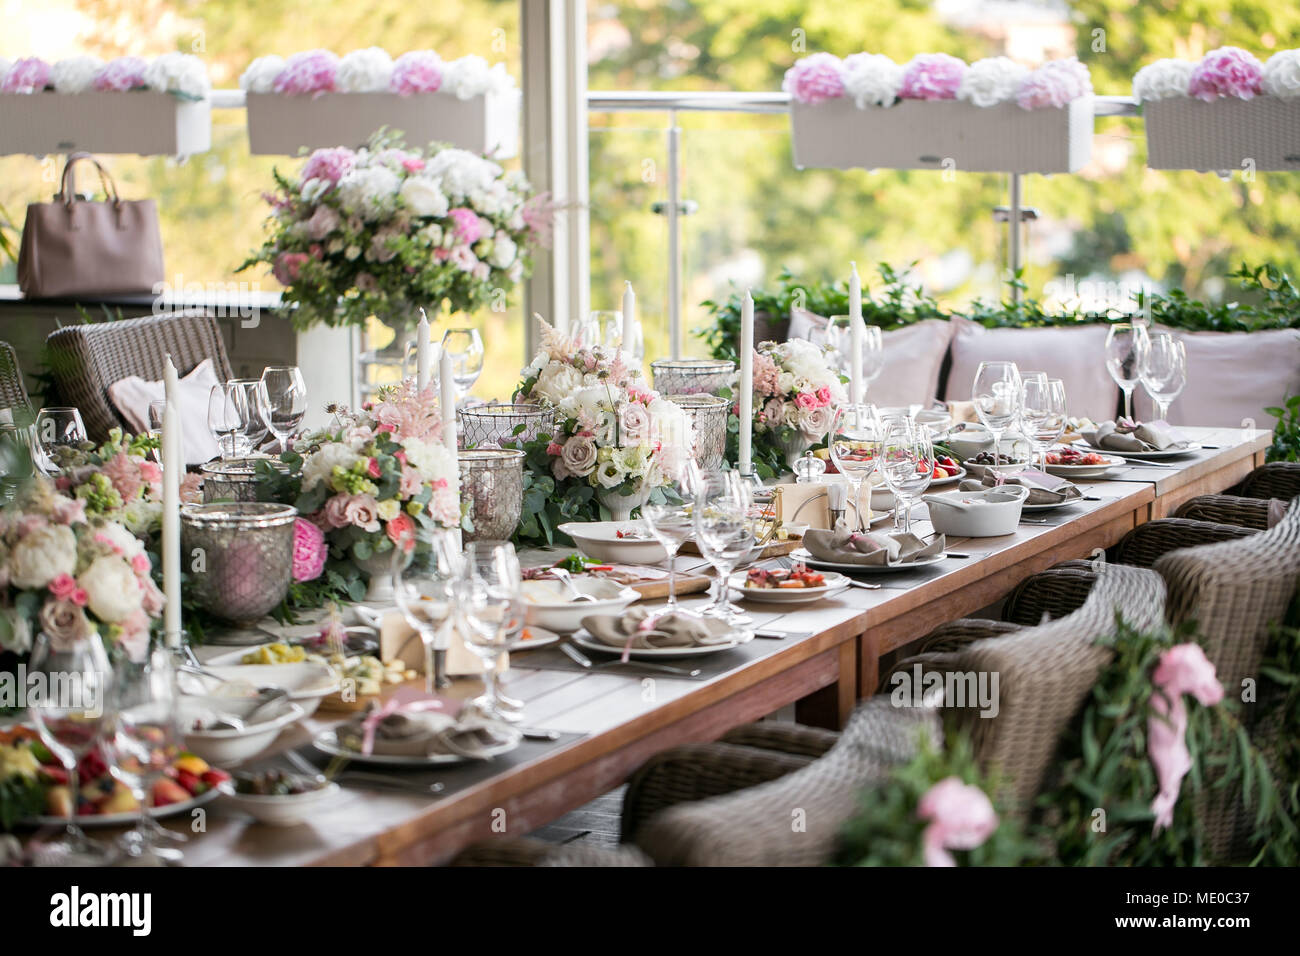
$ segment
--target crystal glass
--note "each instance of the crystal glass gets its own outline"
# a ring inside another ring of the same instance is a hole
[[[82,860],[102,860],[110,854],[107,847],[88,838],[76,822],[80,791],[79,766],[80,760],[98,746],[111,724],[111,698],[112,668],[98,633],[92,631],[84,636],[52,638],[42,631],[35,640],[28,665],[29,711],[42,741],[67,773],[70,815],[64,836],[59,840],[44,845],[40,853],[41,859],[73,863]],[[42,679],[32,680],[34,675],[41,675]]]
[[[1145,325],[1133,323],[1117,323],[1110,326],[1105,343],[1105,356],[1107,371],[1123,391],[1125,406],[1125,418],[1132,420],[1132,394],[1140,378],[1141,361],[1149,341]]]
[[[42,408],[38,413],[35,420],[37,441],[47,456],[53,458],[57,449],[61,446],[75,446],[87,441],[87,433],[78,409],[74,407],[52,406]]]
[[[444,334],[441,345],[443,352],[451,357],[452,373],[456,396],[458,402],[468,394],[482,373],[484,364],[484,346],[478,329],[468,328],[452,328]]]
[[[33,452],[31,441],[30,427],[9,423],[0,423],[0,503],[7,501],[18,488],[33,477],[37,469],[36,456]]]
[[[1166,420],[1170,404],[1180,395],[1187,383],[1187,362],[1184,342],[1168,332],[1154,332],[1149,335],[1147,344],[1140,361],[1140,380],[1157,407],[1159,420]]]
[[[1046,470],[1046,456],[1049,449],[1063,435],[1066,424],[1066,399],[1063,381],[1056,379],[1050,379],[1042,372],[1026,373],[1022,386],[1021,420],[1023,432],[1041,458],[1041,470]]]
[[[847,375],[851,369],[851,351],[852,335],[849,315],[837,315],[830,318],[827,325],[826,344],[830,351],[837,369]],[[882,331],[878,326],[864,325],[862,349],[863,401],[870,385],[883,372],[884,360]]]
[[[208,410],[208,427],[218,444],[220,455],[223,460],[244,456],[248,450],[241,446],[240,436],[248,430],[250,418],[254,413],[248,404],[246,394],[231,382],[213,385],[210,391]]]
[[[894,419],[884,426],[879,456],[879,466],[886,485],[895,496],[895,529],[910,533],[910,515],[913,502],[930,486],[935,464],[933,447],[929,430],[906,419]]]
[[[1003,433],[1017,421],[1020,409],[1021,379],[1016,363],[1003,361],[985,361],[979,365],[972,387],[972,399],[977,415],[992,436],[995,466],[1000,464],[1000,444]]]
[[[485,693],[472,703],[483,713],[497,719],[514,722],[522,719],[522,714],[504,710],[497,704],[497,663],[523,629],[524,617],[521,568],[513,545],[509,541],[472,541],[467,547],[456,590],[457,603],[467,625],[463,632],[467,646],[484,660]]]
[[[716,470],[703,473],[694,502],[694,528],[700,552],[717,571],[717,587],[714,599],[702,613],[722,618],[734,627],[746,622],[730,602],[728,580],[737,565],[749,555],[755,543],[751,509],[753,502],[750,483],[733,470]]]
[[[162,647],[151,651],[143,662],[122,661],[114,670],[115,729],[110,747],[113,776],[129,788],[138,801],[140,813],[136,827],[122,836],[122,845],[131,856],[151,856],[169,862],[178,862],[181,857],[180,851],[160,845],[167,842],[185,842],[185,836],[164,830],[149,812],[153,788],[184,748],[177,705],[178,693],[172,652]]]
[[[830,456],[840,474],[844,475],[851,487],[851,499],[858,514],[858,530],[865,530],[868,522],[860,505],[861,487],[876,468],[881,436],[881,427],[875,407],[869,404],[857,405],[844,405],[837,410],[833,419],[829,446]]]
[[[676,448],[676,452],[670,455],[660,452],[660,466],[668,483],[653,490],[641,507],[641,515],[649,531],[667,551],[669,566],[669,595],[663,611],[682,612],[677,600],[675,587],[676,557],[681,546],[693,531],[693,502],[701,480],[698,467],[690,456],[688,441],[681,435],[660,433],[660,423],[656,423],[651,442],[663,448]]]
[[[269,366],[262,373],[257,394],[258,407],[261,417],[277,440],[280,452],[288,451],[288,440],[297,430],[305,417],[307,409],[307,389],[300,369],[296,366]]]
[[[227,383],[240,394],[240,401],[249,409],[245,426],[237,438],[241,456],[252,454],[263,442],[271,431],[263,416],[258,399],[260,380],[254,379],[237,379]]]
[[[435,653],[447,651],[450,640],[449,623],[454,600],[454,588],[461,569],[461,555],[453,533],[445,529],[416,527],[411,548],[397,547],[393,549],[393,576],[396,602],[409,624],[418,632],[425,649],[426,692],[433,693],[435,689],[435,676],[440,669],[435,666]]]

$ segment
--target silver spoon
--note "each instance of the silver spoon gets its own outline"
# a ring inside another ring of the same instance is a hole
[[[550,569],[557,580],[561,581],[571,596],[575,601],[587,603],[596,603],[596,598],[591,595],[581,592],[576,586],[572,580],[570,573],[565,569],[557,567]]]

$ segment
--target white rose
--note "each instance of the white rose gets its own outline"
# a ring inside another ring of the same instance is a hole
[[[1294,98],[1300,96],[1300,50],[1293,49],[1277,52],[1263,66],[1263,89],[1265,93],[1281,98]]]
[[[514,263],[517,253],[517,245],[510,237],[503,232],[499,232],[495,238],[493,251],[489,257],[490,264],[496,268],[505,269]]]
[[[1139,101],[1146,102],[1188,96],[1189,80],[1195,64],[1187,61],[1172,59],[1160,59],[1140,69],[1133,79],[1133,94]]]
[[[50,79],[57,92],[67,94],[80,93],[90,89],[93,80],[104,65],[102,60],[95,56],[81,55],[58,60],[51,66]]]
[[[157,58],[145,69],[144,80],[147,87],[160,92],[170,92],[194,99],[205,99],[210,91],[210,82],[205,65],[197,56],[178,53],[166,53]]]
[[[381,217],[391,206],[400,189],[401,182],[396,173],[382,165],[350,170],[338,183],[337,192],[341,204],[347,212],[359,214],[365,221],[373,221]]]
[[[285,59],[277,54],[256,58],[240,76],[239,85],[243,91],[257,93],[272,93],[275,80],[285,67]]]
[[[1016,99],[1022,81],[1029,72],[1027,68],[1004,56],[976,60],[964,73],[957,95],[957,99],[967,101],[978,107],[989,107]]]
[[[87,595],[87,606],[96,617],[105,622],[114,623],[122,620],[139,610],[141,606],[142,594],[138,581],[130,566],[122,558],[106,555],[95,559],[87,569],[77,578],[77,582]]]
[[[406,207],[416,216],[440,217],[447,215],[449,202],[436,181],[422,176],[414,176],[407,179],[402,183],[399,195]]]
[[[340,443],[328,443],[307,457],[302,466],[302,492],[309,492],[320,483],[329,479],[335,466],[347,470],[360,458],[348,445]]]
[[[69,527],[60,525],[48,525],[32,531],[19,540],[10,553],[9,562],[10,584],[20,589],[38,589],[47,587],[52,580],[61,574],[71,574],[75,571],[77,556],[77,544],[75,534]]]
[[[393,60],[386,51],[378,47],[372,47],[354,51],[343,56],[338,67],[336,86],[342,93],[387,92],[393,70]]]
[[[859,109],[869,106],[888,106],[895,102],[902,80],[903,68],[887,56],[878,54],[859,53],[848,56],[843,62],[842,79],[846,95],[854,100]]]
[[[777,381],[777,394],[783,396],[794,390],[795,381],[795,377],[792,373],[783,371],[778,374]]]
[[[818,408],[801,411],[798,416],[798,429],[807,437],[815,441],[823,437],[829,432],[832,421],[832,410],[830,406],[823,406]]]

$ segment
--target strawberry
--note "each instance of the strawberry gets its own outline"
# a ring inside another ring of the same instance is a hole
[[[220,769],[212,768],[201,775],[202,781],[210,786],[216,786],[230,780],[230,774]]]
[[[192,795],[196,793],[200,784],[200,778],[193,773],[186,770],[179,770],[177,775],[176,782]]]
[[[98,750],[92,750],[81,758],[78,768],[79,775],[82,781],[88,781],[97,779],[107,773],[108,769],[105,761]]]

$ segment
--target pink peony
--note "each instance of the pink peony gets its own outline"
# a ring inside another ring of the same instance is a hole
[[[317,94],[335,91],[339,59],[337,55],[327,50],[314,50],[297,53],[289,57],[273,85],[274,93],[293,95]]]
[[[0,85],[0,93],[33,93],[43,91],[50,82],[50,65],[38,57],[20,58],[13,63]]]
[[[274,277],[283,285],[287,286],[298,280],[302,265],[311,258],[306,253],[292,253],[286,252],[278,256],[272,270]]]
[[[121,92],[145,88],[147,85],[144,78],[147,63],[141,58],[128,56],[115,59],[107,63],[93,79],[92,86],[96,91]]]
[[[919,54],[904,67],[899,97],[906,99],[933,100],[954,100],[968,66],[961,60],[945,53]]]
[[[409,52],[398,57],[394,65],[389,87],[391,91],[404,96],[419,93],[435,92],[441,87],[443,76],[443,64],[435,52],[427,50]]]
[[[1063,108],[1074,100],[1091,94],[1093,89],[1088,69],[1074,57],[1061,60],[1051,61],[1028,73],[1022,81],[1016,100],[1022,109],[1054,108]]]
[[[323,532],[316,524],[302,518],[297,518],[294,527],[292,576],[295,581],[303,582],[316,579],[322,574],[328,550],[326,546]]]
[[[1218,98],[1231,96],[1246,100],[1262,93],[1263,67],[1259,60],[1249,52],[1236,47],[1226,46],[1208,53],[1193,69],[1190,76],[1188,92],[1190,96],[1209,102]]]
[[[459,240],[467,245],[471,245],[490,232],[488,225],[472,210],[464,207],[458,207],[450,210],[449,215],[455,223],[454,230],[456,236]]]
[[[842,75],[843,65],[840,58],[825,52],[813,54],[798,61],[785,73],[782,85],[783,90],[791,95],[797,102],[810,105],[844,96]]]
[[[933,785],[922,797],[917,806],[917,817],[929,823],[922,835],[925,864],[932,867],[954,867],[957,863],[948,851],[952,849],[969,850],[981,846],[998,827],[998,818],[989,798],[979,787],[966,784],[958,777],[951,776]]]
[[[318,179],[337,184],[355,165],[355,153],[346,147],[320,148],[311,154],[304,165],[299,180],[304,183],[312,179]]]

